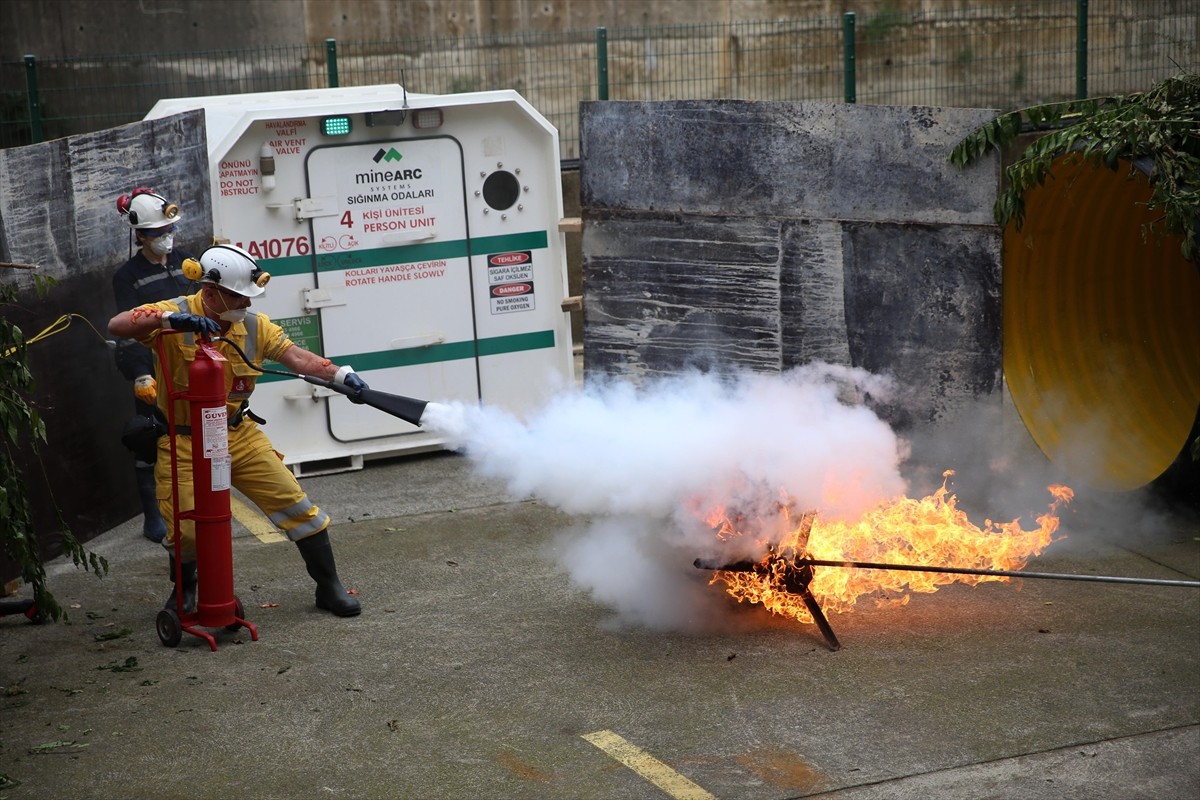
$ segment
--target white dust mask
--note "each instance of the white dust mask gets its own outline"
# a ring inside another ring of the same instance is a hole
[[[247,313],[247,309],[229,309],[224,311],[220,312],[219,316],[221,320],[233,323],[243,322]]]
[[[173,248],[173,244],[174,234],[165,234],[151,239],[149,243],[149,247],[152,252],[160,256],[170,253]]]

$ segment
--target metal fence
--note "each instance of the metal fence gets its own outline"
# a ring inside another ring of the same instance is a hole
[[[412,92],[432,94],[514,88],[559,129],[562,159],[578,158],[578,104],[588,100],[746,99],[995,108],[1004,110],[1058,100],[1139,91],[1164,78],[1200,67],[1200,1],[1186,0],[1043,0],[1030,2],[912,12],[883,10],[871,15],[607,29],[392,41],[340,41],[253,49],[42,59],[31,53],[19,62],[0,62],[0,148],[108,128],[142,119],[158,99],[399,82]]]

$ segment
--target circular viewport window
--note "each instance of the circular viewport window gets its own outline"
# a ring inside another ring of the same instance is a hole
[[[483,197],[488,206],[500,212],[513,206],[519,197],[520,185],[515,175],[506,171],[497,171],[486,177],[483,188]]]

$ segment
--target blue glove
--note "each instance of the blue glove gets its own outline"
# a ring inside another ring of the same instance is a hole
[[[162,315],[162,321],[163,327],[181,331],[198,333],[209,336],[216,334],[220,331],[219,323],[205,316],[179,312],[167,312]]]
[[[345,376],[344,385],[355,392],[349,398],[353,403],[363,404],[362,391],[369,388],[368,384],[360,378],[357,374],[352,372]]]
[[[335,383],[342,385],[353,391],[353,394],[347,396],[351,401],[359,404],[363,403],[362,396],[362,391],[369,388],[368,384],[355,373],[352,367],[344,366],[339,368],[333,379]]]

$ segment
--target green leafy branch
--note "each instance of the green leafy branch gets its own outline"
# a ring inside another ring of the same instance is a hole
[[[27,342],[21,330],[4,316],[0,316],[0,456],[0,542],[5,552],[20,567],[22,580],[32,586],[39,616],[57,621],[67,615],[48,588],[24,475],[18,465],[17,454],[23,450],[31,451],[40,464],[39,444],[46,442],[46,427],[36,409],[27,402],[26,397],[36,385],[27,364]],[[107,560],[87,550],[73,536],[59,513],[59,521],[64,548],[76,567],[84,567],[99,577],[108,572]],[[14,304],[17,298],[16,287],[10,284],[0,284],[0,306]],[[55,281],[35,276],[35,285],[41,300]]]
[[[1100,166],[1118,170],[1121,161],[1130,162],[1130,177],[1138,171],[1137,163],[1149,161],[1152,193],[1146,207],[1160,216],[1149,224],[1147,233],[1157,231],[1182,238],[1181,250],[1184,258],[1195,262],[1198,251],[1197,230],[1200,208],[1200,74],[1183,72],[1141,93],[1042,105],[1005,113],[969,134],[953,148],[948,161],[963,168],[990,152],[1013,144],[1023,132],[1046,131],[1023,151],[1021,157],[1005,169],[1006,182],[993,208],[995,221],[1003,227],[1012,222],[1019,230],[1024,222],[1026,191],[1044,184],[1054,160],[1068,154]]]

